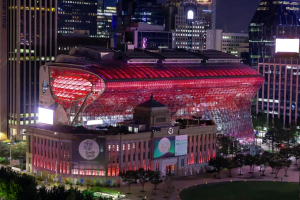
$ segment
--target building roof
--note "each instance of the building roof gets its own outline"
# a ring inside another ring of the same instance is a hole
[[[146,107],[150,108],[161,107],[166,107],[165,105],[155,100],[154,101],[153,94],[151,94],[150,100],[144,102],[138,105],[140,107]]]

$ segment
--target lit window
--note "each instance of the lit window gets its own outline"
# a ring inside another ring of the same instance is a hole
[[[132,127],[129,126],[128,129],[129,132],[132,132]]]
[[[111,151],[111,145],[108,145],[108,151]]]

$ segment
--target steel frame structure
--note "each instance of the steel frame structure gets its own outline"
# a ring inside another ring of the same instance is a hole
[[[71,67],[65,67],[64,63],[55,63],[49,66],[51,93],[56,102],[63,106],[71,123],[75,115],[80,110],[78,121],[82,123],[87,120],[103,120],[104,124],[108,125],[132,118],[133,110],[136,106],[148,100],[152,92],[155,99],[168,107],[170,111],[171,119],[174,120],[181,118],[190,118],[194,116],[200,116],[204,119],[213,119],[217,125],[218,133],[236,137],[246,142],[252,141],[254,137],[250,111],[251,104],[257,92],[262,85],[264,81],[263,77],[258,72],[251,68],[242,64],[213,64],[209,66],[200,64],[185,64],[185,66],[178,64],[127,64],[122,62],[113,61],[109,62],[102,62],[98,65],[86,67],[81,67],[77,66]]]

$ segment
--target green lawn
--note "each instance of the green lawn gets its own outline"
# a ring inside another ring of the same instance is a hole
[[[299,198],[299,183],[272,182],[254,181],[250,181],[246,182],[234,182],[218,183],[203,185],[196,186],[183,190],[180,194],[180,198],[183,200],[291,200]]]

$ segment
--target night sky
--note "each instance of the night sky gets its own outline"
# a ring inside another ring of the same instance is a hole
[[[229,32],[239,32],[243,31],[247,32],[248,30],[248,26],[261,0],[217,0],[217,15],[216,28],[225,30],[225,25],[226,27],[226,31]]]

